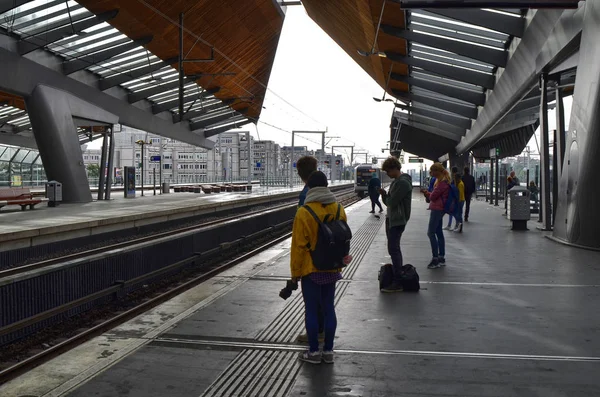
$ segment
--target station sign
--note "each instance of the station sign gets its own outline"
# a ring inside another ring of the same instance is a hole
[[[409,163],[423,163],[424,161],[424,159],[423,158],[415,157],[409,157]]]
[[[500,156],[500,149],[498,148],[493,148],[491,149],[490,150],[490,158],[495,159]]]
[[[161,160],[161,156],[151,156],[150,159],[151,162],[160,162]]]

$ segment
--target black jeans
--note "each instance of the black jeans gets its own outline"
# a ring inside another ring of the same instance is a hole
[[[372,207],[372,211],[375,211],[375,206],[377,205],[382,212],[383,210],[381,202],[380,204],[379,196],[375,196],[371,195],[370,198]]]
[[[465,208],[465,219],[467,219],[469,218],[470,210],[470,206],[472,198],[472,195],[468,195],[464,198],[466,199]]]
[[[403,233],[405,229],[405,226],[399,226],[389,227],[389,218],[386,218],[386,231],[388,246],[388,252],[391,257],[393,267],[394,277],[394,281],[399,281],[402,265],[403,267],[403,258],[400,245],[401,238]]]

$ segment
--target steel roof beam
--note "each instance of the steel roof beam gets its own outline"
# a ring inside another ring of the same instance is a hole
[[[152,37],[146,37],[126,44],[113,47],[103,51],[96,52],[90,55],[83,56],[63,63],[63,73],[70,74],[88,67],[108,60],[116,56],[124,53],[140,46],[143,46],[149,43],[152,39]]]
[[[453,126],[457,126],[466,130],[466,129],[470,128],[471,124],[470,119],[467,119],[452,115],[442,113],[427,109],[420,108],[416,105],[408,106],[397,104],[395,106],[402,109],[414,113],[412,114],[421,115]]]
[[[108,89],[121,84],[129,81],[134,80],[171,65],[177,62],[177,58],[171,58],[164,61],[158,62],[154,64],[133,70],[129,72],[126,72],[106,78],[100,81],[100,90],[104,91]]]
[[[493,76],[459,68],[421,59],[417,59],[413,57],[405,56],[395,53],[386,53],[387,57],[394,62],[398,62],[412,66],[418,67],[433,73],[459,81],[476,85],[489,89],[493,89],[495,81]]]
[[[228,131],[235,128],[239,128],[254,121],[247,119],[241,119],[240,121],[236,121],[234,124],[217,127],[213,129],[204,130],[205,136],[208,137],[214,136]]]
[[[223,122],[230,120],[237,120],[242,115],[235,111],[231,111],[220,115],[203,120],[191,123],[190,127],[192,131],[200,129],[204,129],[209,128],[212,126],[217,126]]]
[[[407,93],[393,90],[394,95],[400,99],[403,99],[409,101],[415,101],[447,111],[467,118],[474,119],[477,117],[477,109],[473,106],[463,106],[463,105],[444,100],[443,98],[437,98],[421,95],[414,93]]]
[[[87,19],[63,26],[63,27],[35,36],[28,37],[25,39],[21,39],[18,44],[19,54],[22,55],[43,47],[49,44],[57,41],[72,34],[73,32],[77,33],[103,22],[113,19],[118,14],[118,10],[113,10]]]
[[[413,67],[411,71],[411,77],[417,78],[437,83],[450,85],[455,87],[464,89],[468,91],[479,93],[484,93],[484,88],[480,86],[458,80],[452,77],[447,77],[436,74],[419,68]]]
[[[482,63],[478,61],[452,53],[449,53],[438,49],[432,48],[421,47],[417,45],[412,45],[410,51],[410,56],[424,58],[429,60],[442,62],[467,68],[491,74],[495,66]]]
[[[507,62],[507,55],[506,51],[501,51],[444,38],[421,33],[417,33],[394,26],[388,25],[381,25],[382,31],[387,34],[410,41],[420,43],[427,46],[448,51],[474,59],[482,62],[501,67],[505,67]]]
[[[396,115],[395,117],[398,119],[401,124],[405,124],[412,127],[446,138],[450,139],[457,142],[460,140],[460,136],[455,135],[430,125],[421,123],[401,116]]]
[[[440,129],[449,133],[456,137],[460,137],[464,135],[467,130],[429,117],[416,114],[411,114],[407,116],[407,120],[412,120],[420,123],[426,125]]]
[[[525,27],[525,19],[520,17],[513,17],[487,11],[474,9],[431,9],[430,12],[445,17],[499,32],[505,33],[512,36],[522,37]]]
[[[3,124],[9,123],[13,120],[15,120],[22,117],[26,115],[26,112],[24,111],[20,111],[22,112],[15,113],[8,116],[0,119],[0,126],[5,125]]]
[[[43,16],[38,17],[29,19],[17,25],[13,25],[12,28],[13,30],[18,32],[27,27],[32,26],[51,19],[57,17],[61,16],[68,17],[67,8],[50,13],[43,13]],[[52,24],[48,26],[43,26],[48,30],[60,26],[65,22],[63,17],[63,21],[57,21]],[[85,13],[78,14],[73,17],[79,20],[91,16],[87,9]],[[69,8],[71,12],[79,10],[83,8],[81,5],[77,5]],[[35,15],[33,12],[28,15]],[[70,21],[67,18],[66,21]]]
[[[134,103],[158,94],[164,93],[177,88],[180,85],[178,80],[168,82],[157,85],[150,88],[133,92],[128,95],[128,99],[129,103]],[[191,81],[183,81],[189,83]]]
[[[87,50],[83,55],[109,48],[113,46],[123,44],[129,42],[130,40],[127,36],[123,36],[122,33],[118,32],[111,33],[88,41],[82,42],[65,47],[63,46],[73,41],[80,40],[87,37],[81,31],[79,36],[74,36],[73,40],[67,40],[66,42],[60,41],[54,43],[48,46],[48,50],[66,54],[66,56],[69,52],[76,53],[70,57],[80,56],[83,53],[78,49],[88,47],[96,41],[103,41],[112,39],[118,37],[122,38],[119,40],[115,40]],[[96,34],[96,31],[88,34],[90,37]],[[110,26],[111,30],[112,26]]]
[[[153,114],[157,114],[171,109],[175,107],[179,104],[179,98],[177,98],[158,104],[152,105],[152,110]],[[190,101],[203,99],[219,91],[221,87],[217,87],[210,90],[203,91],[199,94],[196,92],[184,96],[184,103],[188,102],[189,104]]]
[[[184,114],[183,120],[190,120],[205,115],[210,112],[214,111],[218,111],[228,109],[227,103],[221,101],[217,101],[204,106],[204,107],[199,110],[190,111]],[[174,122],[179,122],[179,116],[174,114]]]
[[[404,76],[396,73],[392,73],[391,78],[397,81],[426,89],[431,91],[467,102],[475,105],[482,106],[485,104],[485,94],[481,93],[478,93],[455,87],[448,85],[408,76]]]
[[[469,26],[456,24],[449,21],[444,21],[440,20],[439,16],[426,10],[417,10],[412,12],[410,18],[411,22],[425,23],[437,26],[441,28],[453,30],[459,30],[465,33],[485,37],[491,40],[495,40],[506,41],[509,37],[509,35],[493,31],[488,31]],[[435,21],[426,17],[432,17],[437,19]],[[423,16],[417,15],[422,14]]]
[[[455,26],[453,30],[451,31],[444,29],[437,28],[437,21],[428,22],[434,26],[427,26],[419,24],[415,24],[415,20],[411,20],[411,23],[408,28],[413,31],[419,31],[453,38],[483,45],[504,49],[504,42],[488,39],[484,37],[479,37],[467,34],[461,32],[461,26]]]

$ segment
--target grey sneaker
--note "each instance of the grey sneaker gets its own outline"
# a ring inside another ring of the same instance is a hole
[[[436,257],[435,259],[434,257],[427,267],[429,269],[435,269],[440,267],[439,261]]]
[[[446,266],[446,262],[444,257],[439,257],[438,259],[438,263],[439,267],[442,267]]]
[[[323,351],[322,354],[322,361],[328,364],[333,364],[334,362],[334,352],[332,351]]]
[[[302,353],[301,353],[299,357],[300,360],[308,363],[315,364],[320,364],[322,360],[322,354],[320,351],[314,352],[306,351]]]

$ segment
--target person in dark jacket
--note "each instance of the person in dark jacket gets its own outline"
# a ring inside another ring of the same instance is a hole
[[[475,179],[470,173],[469,167],[465,167],[463,171],[464,171],[462,178],[464,184],[465,190],[465,215],[464,219],[467,223],[469,220],[470,208],[470,204],[473,196],[476,192],[476,186]]]
[[[383,163],[382,168],[393,181],[389,189],[389,193],[382,189],[380,191],[384,203],[387,207],[386,227],[386,231],[388,242],[388,252],[391,257],[393,266],[394,280],[392,284],[382,289],[382,292],[393,292],[402,291],[401,280],[401,272],[403,264],[403,259],[400,244],[401,237],[410,218],[412,197],[412,178],[407,174],[401,174],[401,165],[398,159],[394,157],[390,157]]]
[[[374,213],[376,204],[379,208],[379,212],[382,213],[383,209],[380,200],[379,201],[380,196],[379,189],[381,189],[381,180],[374,175],[369,182],[368,189],[369,197],[371,201],[372,209],[369,213]]]

